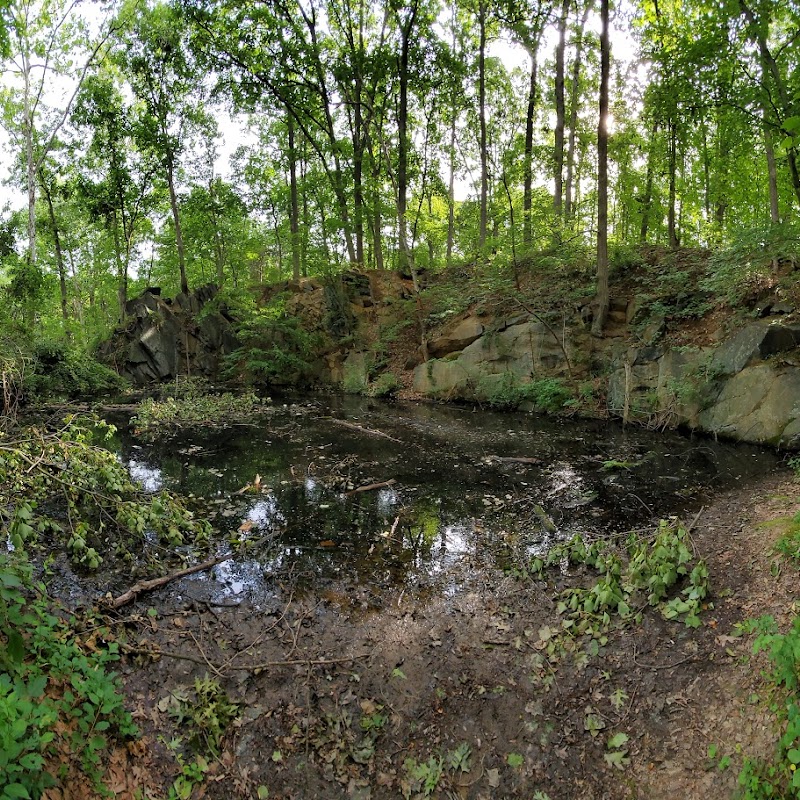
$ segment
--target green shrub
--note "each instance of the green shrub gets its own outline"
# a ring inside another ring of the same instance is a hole
[[[747,800],[767,800],[771,798],[800,799],[800,700],[798,675],[800,647],[800,617],[795,617],[789,632],[780,634],[775,619],[767,615],[755,620],[749,620],[741,626],[744,631],[757,634],[753,644],[753,653],[766,652],[773,668],[767,676],[773,690],[778,696],[771,707],[776,711],[782,732],[773,758],[768,760],[746,758],[738,778],[742,799]]]
[[[236,395],[230,393],[216,394],[206,394],[199,392],[176,397],[169,396],[159,401],[149,398],[141,402],[136,414],[131,418],[131,423],[137,436],[147,440],[153,440],[159,437],[172,435],[183,429],[200,427],[223,428],[228,425],[249,421],[257,414],[267,413],[271,408],[269,399],[262,399],[252,392]]]
[[[25,389],[27,396],[38,401],[52,398],[74,398],[95,396],[122,390],[126,385],[125,381],[115,372],[97,361],[83,351],[60,342],[40,342],[34,345],[30,360],[30,368],[25,377]]]
[[[770,223],[743,229],[737,232],[728,247],[717,251],[710,257],[707,274],[701,286],[723,298],[732,305],[740,304],[759,290],[769,278],[773,262],[796,261],[800,250],[800,228],[796,224],[787,222],[778,224]]]
[[[155,533],[162,541],[174,546],[187,540],[203,546],[207,542],[211,527],[207,521],[194,519],[192,513],[166,491],[148,495],[136,484],[115,454],[90,442],[102,430],[113,431],[97,422],[93,428],[70,421],[57,435],[30,428],[17,439],[4,438],[0,450],[0,530],[17,552],[36,545],[41,536],[54,536],[64,543],[73,561],[88,569],[96,569],[102,561],[103,550],[112,550],[115,558],[133,560],[133,552],[142,551],[147,531]]]
[[[48,758],[55,755],[58,740],[60,758],[67,750],[71,759],[101,788],[101,754],[109,747],[109,740],[134,736],[137,730],[124,706],[115,673],[106,671],[106,665],[118,659],[117,645],[111,642],[106,648],[83,651],[69,622],[55,615],[42,585],[32,586],[31,569],[23,555],[16,553],[12,556],[0,554],[0,713],[0,798],[34,798],[55,781],[45,767]]]
[[[225,376],[239,378],[247,382],[271,385],[296,385],[306,382],[310,379],[315,351],[320,345],[319,336],[304,330],[301,320],[286,313],[285,298],[279,296],[266,308],[254,310],[237,327],[237,336],[242,345],[225,358]]]
[[[535,409],[552,413],[562,410],[573,397],[570,391],[559,378],[543,378],[521,383],[513,373],[507,371],[498,379],[488,376],[483,377],[478,383],[476,395],[490,407],[499,410],[514,410],[525,404],[532,404]]]
[[[381,375],[367,387],[367,394],[371,397],[380,398],[393,396],[401,388],[401,384],[395,375],[389,371]]]

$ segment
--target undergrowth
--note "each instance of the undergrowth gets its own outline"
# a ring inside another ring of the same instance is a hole
[[[775,716],[782,732],[771,760],[746,758],[738,778],[742,800],[776,800],[780,798],[800,798],[800,615],[795,617],[787,633],[780,633],[776,620],[769,614],[746,622],[739,626],[743,632],[756,634],[753,644],[753,654],[765,653],[771,666],[765,674],[771,699],[770,709]],[[800,512],[791,519],[790,528],[776,541],[775,550],[796,566],[800,566]],[[793,458],[789,463],[797,473],[799,462]]]
[[[555,413],[568,406],[573,399],[572,393],[560,378],[547,378],[535,379],[528,382],[521,382],[512,372],[505,372],[499,380],[492,376],[487,376],[479,382],[476,393],[482,403],[493,409],[500,410],[515,410],[526,404],[532,405],[537,410]]]
[[[255,414],[264,413],[270,409],[269,399],[263,399],[252,392],[237,395],[227,393],[219,394],[191,393],[187,395],[156,400],[151,398],[143,400],[131,421],[135,434],[145,440],[153,440],[162,436],[175,434],[182,429],[205,427],[223,427],[233,424],[251,421]]]
[[[800,616],[795,618],[789,631],[783,634],[779,633],[777,623],[772,616],[766,615],[756,620],[750,620],[741,626],[744,631],[757,634],[753,646],[753,653],[765,652],[772,667],[766,675],[772,697],[770,707],[777,719],[782,732],[772,759],[768,760],[746,758],[738,778],[742,800],[775,800],[786,798],[800,798],[800,697],[798,680],[800,664]]]
[[[126,383],[117,373],[100,363],[78,348],[68,346],[61,342],[38,342],[33,348],[29,361],[30,366],[26,374],[24,387],[26,396],[30,399],[39,400],[54,398],[85,398],[120,391],[126,387]]]
[[[107,665],[118,659],[117,644],[98,645],[100,637],[94,637],[91,644],[81,642],[69,620],[57,616],[42,584],[33,582],[30,567],[24,555],[17,552],[9,555],[0,555],[0,722],[0,799],[35,798],[58,781],[52,771],[56,765],[66,771],[70,764],[77,765],[93,782],[98,791],[102,791],[102,756],[112,742],[135,736],[137,730],[124,706],[116,673],[107,671]]]
[[[552,548],[545,558],[535,558],[530,565],[531,573],[541,576],[546,568],[562,564],[584,565],[600,575],[588,586],[574,586],[563,590],[558,605],[558,611],[563,616],[561,636],[590,635],[595,638],[607,632],[611,626],[640,622],[646,607],[656,608],[667,619],[682,619],[687,626],[696,627],[701,624],[699,615],[705,606],[709,591],[708,570],[704,561],[692,555],[687,528],[675,522],[662,521],[652,537],[631,533],[621,547],[601,540],[588,544],[578,534],[568,542]],[[546,637],[555,648],[560,637],[554,634]]]
[[[94,443],[99,436],[112,436],[113,428],[102,423],[71,418],[60,431],[51,432],[30,428],[15,436],[0,434],[0,527],[10,547],[18,551],[58,543],[66,547],[74,563],[96,570],[106,553],[119,560],[133,561],[135,553],[142,553],[149,535],[172,547],[186,543],[202,546],[208,542],[210,527],[206,521],[197,520],[181,503],[168,493],[146,494],[131,478],[126,468],[112,452]]]

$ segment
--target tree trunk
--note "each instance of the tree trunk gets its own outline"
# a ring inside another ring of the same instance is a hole
[[[410,44],[419,2],[415,2],[410,9],[408,19],[400,23],[401,39],[401,48],[399,61],[398,148],[397,187],[397,205],[399,252],[399,267],[401,271],[407,268],[411,261],[407,233],[408,154],[409,145],[408,126],[408,91]]]
[[[295,144],[295,132],[294,121],[290,113],[287,116],[288,140],[288,154],[290,178],[290,226],[293,278],[296,282],[300,280],[301,266],[301,256],[299,222],[299,210],[297,176],[297,162]]]
[[[452,265],[452,258],[454,246],[455,230],[455,158],[456,136],[456,109],[453,105],[450,132],[449,164],[448,203],[448,225],[446,259],[446,263],[448,267]]]
[[[536,49],[530,48],[528,53],[531,59],[526,120],[524,164],[523,211],[523,242],[526,247],[530,246],[533,240],[532,219],[533,150],[534,138],[535,116],[537,101],[538,79],[538,41]]]
[[[46,199],[51,230],[53,235],[57,269],[59,277],[60,295],[62,317],[66,326],[69,322],[67,290],[67,280],[66,271],[61,244],[60,233],[56,218],[50,188],[42,178],[42,187]],[[71,335],[68,330],[67,337],[71,339]]]
[[[114,238],[115,253],[117,262],[118,282],[117,292],[119,311],[119,322],[124,321],[126,312],[128,283],[128,279],[127,258],[123,257],[119,233],[119,225],[116,211],[114,211],[112,217],[112,223]]]
[[[640,234],[640,243],[645,244],[648,236],[653,192],[656,137],[658,133],[659,123],[655,119],[651,127],[647,162],[645,192],[641,202],[642,208],[642,214]]]
[[[596,311],[592,326],[592,335],[601,336],[605,325],[610,303],[609,291],[608,238],[608,130],[610,54],[609,29],[609,0],[601,0],[601,32],[600,36],[601,66],[598,135],[597,139],[598,167],[597,254],[597,264]]]
[[[479,113],[480,139],[479,143],[481,176],[480,177],[480,211],[479,248],[481,253],[486,243],[488,222],[488,161],[486,109],[485,62],[486,38],[486,11],[485,0],[479,0],[478,15],[480,41],[479,42],[479,62],[478,66],[479,96]]]
[[[773,224],[777,224],[780,220],[777,166],[774,149],[772,134],[767,118],[767,103],[765,98],[762,102],[762,125],[764,136],[764,142],[768,173],[768,189],[770,204],[770,219]],[[766,82],[767,67],[762,57],[761,66],[762,82]]]
[[[792,96],[784,80],[781,75],[779,67],[770,49],[766,38],[753,13],[744,0],[739,0],[740,8],[750,26],[752,36],[759,48],[762,65],[762,74],[766,70],[771,76],[781,104],[782,113],[786,116],[790,116],[793,108]],[[798,201],[800,204],[800,173],[797,162],[796,151],[794,147],[788,149],[787,156],[793,188]]]
[[[565,111],[565,66],[566,31],[570,4],[570,0],[563,0],[558,27],[558,39],[555,55],[555,97],[556,115],[554,161],[554,176],[555,180],[554,193],[554,209],[558,217],[562,217],[563,207],[563,175],[564,153]]]
[[[676,185],[677,181],[677,124],[672,120],[669,121],[669,167],[669,196],[668,219],[668,229],[669,247],[674,250],[678,249],[679,243],[676,220],[677,211],[676,207],[677,197]]]
[[[186,272],[184,243],[183,238],[177,197],[174,179],[174,157],[171,152],[167,158],[167,175],[170,203],[175,231],[175,236],[180,276],[181,293],[188,294],[189,290]]]
[[[577,31],[575,46],[576,50],[573,65],[570,92],[570,116],[566,163],[565,198],[565,215],[568,219],[573,217],[575,212],[574,206],[573,191],[578,112],[583,48],[583,39],[588,16],[593,6],[593,0],[587,0]]]

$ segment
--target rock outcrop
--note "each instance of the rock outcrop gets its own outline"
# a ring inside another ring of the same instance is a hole
[[[666,425],[680,425],[721,437],[794,449],[800,448],[800,326],[775,319],[751,323],[716,346],[669,352],[655,348],[632,348],[613,362],[609,381],[608,406],[613,413],[626,414],[635,419],[650,417]]]
[[[174,300],[163,299],[158,289],[149,289],[126,304],[126,321],[100,349],[100,358],[137,385],[168,381],[179,375],[201,375],[213,380],[217,378],[223,357],[235,349],[237,344],[230,318],[223,309],[211,309],[205,307],[217,294],[217,286],[208,285],[187,294],[178,294]]]
[[[510,379],[522,385],[540,377],[576,375],[579,363],[584,366],[587,360],[580,356],[587,344],[588,332],[581,328],[555,330],[542,322],[525,315],[495,324],[486,330],[478,320],[468,318],[442,337],[447,346],[439,345],[440,339],[433,339],[434,352],[444,350],[449,354],[443,359],[436,359],[420,365],[414,371],[414,390],[426,395],[446,399],[478,399],[490,392],[494,383]],[[458,330],[471,333],[466,339],[470,342],[458,352],[448,348],[455,340],[454,332]],[[473,336],[479,327],[484,331],[480,336]]]

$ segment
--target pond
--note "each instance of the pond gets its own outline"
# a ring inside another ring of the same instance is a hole
[[[390,589],[455,593],[465,575],[485,567],[522,570],[530,557],[577,532],[593,537],[644,527],[674,513],[690,520],[712,493],[759,477],[778,466],[780,456],[768,450],[669,433],[656,433],[599,421],[580,421],[446,406],[388,403],[354,397],[317,397],[275,408],[272,414],[222,432],[202,430],[153,444],[139,442],[121,425],[117,443],[120,457],[147,490],[168,489],[184,496],[219,532],[218,552],[225,552],[234,543],[235,558],[182,583],[206,599],[245,598],[258,603],[288,581],[295,587],[360,586],[374,593]],[[123,586],[125,575],[111,582]]]

